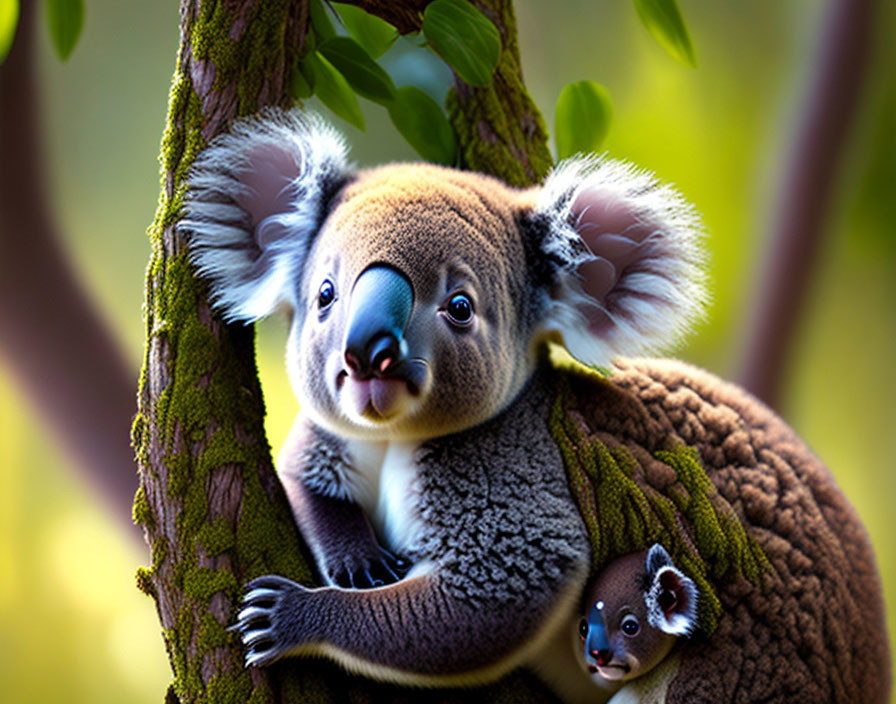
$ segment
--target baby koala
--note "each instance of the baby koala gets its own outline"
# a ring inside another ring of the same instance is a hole
[[[678,636],[689,636],[696,626],[698,593],[694,582],[677,569],[663,547],[656,543],[648,551],[631,554],[616,559],[606,566],[594,580],[586,592],[586,613],[579,623],[579,632],[584,648],[585,663],[589,672],[612,683],[622,683],[643,675],[658,665],[669,654]]]

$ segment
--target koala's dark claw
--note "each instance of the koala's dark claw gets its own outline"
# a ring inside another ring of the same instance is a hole
[[[361,590],[381,587],[400,581],[406,574],[410,566],[408,561],[397,557],[387,550],[380,548],[380,555],[362,563],[358,562],[353,565],[344,565],[337,571],[332,572],[329,576],[329,583],[340,588]]]
[[[346,571],[336,573],[330,576],[330,582],[336,586],[346,589],[352,588],[352,580],[350,574]]]
[[[372,588],[375,588],[380,586],[384,586],[385,582],[381,579],[377,577],[373,576],[372,571],[377,566],[375,566],[370,570],[365,570],[364,575],[366,583]]]
[[[411,568],[411,564],[409,560],[398,555],[385,548],[379,547],[384,557],[384,562],[396,575],[397,580],[403,578]]]

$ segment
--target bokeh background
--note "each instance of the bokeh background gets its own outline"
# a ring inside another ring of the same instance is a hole
[[[556,97],[565,83],[588,78],[607,86],[616,112],[606,145],[611,155],[632,160],[676,184],[704,215],[708,230],[713,301],[709,319],[676,355],[729,378],[736,373],[764,235],[802,94],[812,67],[814,44],[825,3],[815,0],[766,0],[744,3],[680,0],[700,64],[696,71],[674,62],[640,25],[630,2],[579,0],[552,3],[516,0],[521,50],[527,86],[551,125]],[[149,560],[145,547],[81,482],[9,372],[0,365],[0,684],[6,702],[161,702],[170,677],[152,601],[136,590],[133,573]],[[864,520],[875,544],[885,585],[891,632],[896,628],[896,327],[896,57],[896,13],[891,3],[876,26],[873,68],[829,213],[824,248],[783,390],[782,413],[832,469]],[[143,338],[142,291],[149,246],[145,231],[153,216],[159,189],[157,154],[178,40],[177,2],[88,0],[84,34],[68,63],[57,61],[44,28],[39,31],[41,95],[54,211],[65,235],[65,246],[100,309],[119,336],[137,378]],[[259,362],[269,411],[268,428],[272,447],[279,448],[295,410],[282,367],[285,321],[275,320],[259,325]],[[366,134],[342,124],[360,165],[414,157],[380,107],[366,103]],[[445,67],[401,41],[383,60],[399,85],[415,83],[441,98],[449,80]]]

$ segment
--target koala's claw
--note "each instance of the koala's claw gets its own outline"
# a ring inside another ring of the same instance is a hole
[[[268,575],[255,579],[248,583],[242,606],[238,614],[236,623],[231,626],[229,630],[238,632],[243,643],[247,650],[245,660],[246,666],[265,666],[277,659],[287,651],[292,645],[284,632],[284,624],[295,618],[291,613],[301,599],[301,593],[305,591],[303,587],[285,578],[273,575]]]
[[[410,563],[406,559],[398,557],[384,548],[379,547],[379,556],[366,561],[361,565],[343,564],[339,570],[330,573],[330,582],[336,586],[346,589],[369,589],[388,585],[399,581],[406,575],[410,568]]]

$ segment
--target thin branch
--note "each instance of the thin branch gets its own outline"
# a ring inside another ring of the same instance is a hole
[[[130,512],[137,483],[134,455],[129,444],[129,430],[136,408],[135,389],[136,371],[127,363],[118,342],[75,274],[62,246],[46,187],[46,171],[40,132],[41,124],[35,77],[34,27],[37,2],[24,2],[13,48],[0,69],[0,230],[0,356],[25,396],[34,406],[47,427],[95,491],[100,494],[124,527],[136,537]]]
[[[766,253],[754,287],[755,299],[739,378],[744,387],[774,408],[778,406],[788,362],[802,319],[830,213],[833,188],[840,170],[848,137],[858,111],[863,83],[868,70],[872,28],[876,7],[874,0],[830,0],[813,65],[815,69],[796,132],[792,150],[784,170]]]
[[[399,2],[392,0],[346,0],[347,4],[355,5],[373,15],[377,16],[393,25],[402,35],[417,32],[421,30],[423,12],[431,0],[406,0]]]

